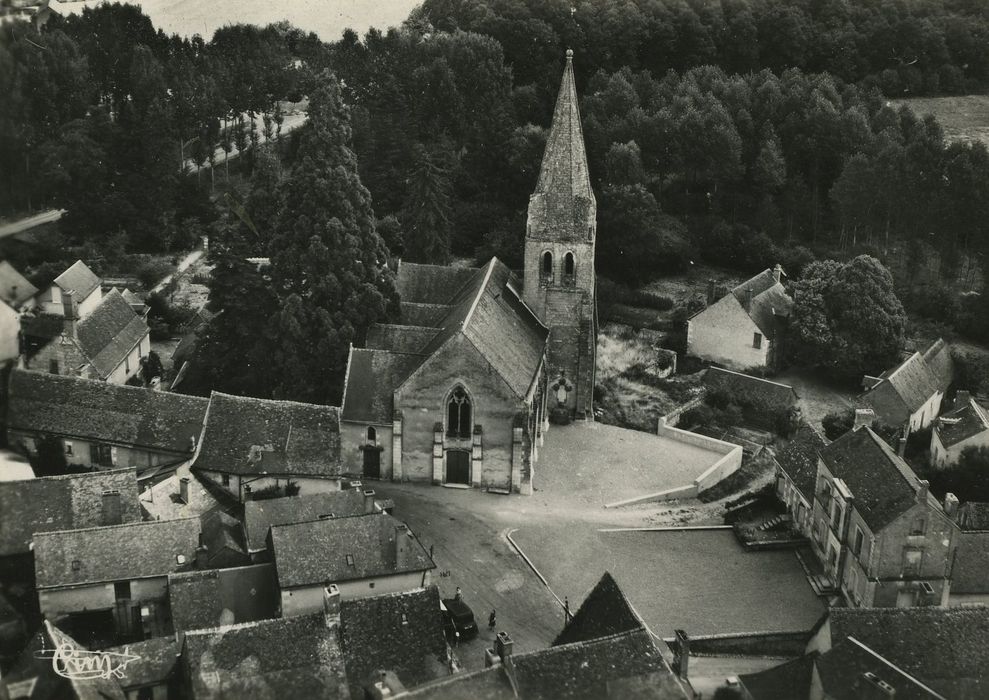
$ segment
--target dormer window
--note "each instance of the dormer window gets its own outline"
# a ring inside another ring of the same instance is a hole
[[[542,256],[541,261],[540,278],[545,281],[553,280],[553,256],[551,251],[545,251]]]

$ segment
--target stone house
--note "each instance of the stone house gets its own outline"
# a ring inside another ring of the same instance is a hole
[[[956,526],[929,492],[927,482],[919,479],[905,462],[866,425],[852,430],[820,450],[813,508],[814,520],[811,543],[832,585],[841,592],[849,605],[856,607],[946,606],[949,598],[951,565],[957,545]]]
[[[168,574],[194,569],[200,534],[199,518],[130,523],[120,525],[40,533],[35,535],[35,558],[38,598],[41,611],[47,619],[68,618],[62,623],[70,634],[76,627],[103,635],[111,631],[118,643],[172,633],[168,603]]]
[[[31,456],[37,455],[39,442],[46,439],[58,439],[68,464],[97,469],[128,467],[140,470],[180,465],[192,459],[203,426],[208,400],[203,398],[107,383],[93,380],[14,369],[9,375],[7,437],[10,445]]]
[[[337,586],[343,599],[348,599],[414,590],[430,585],[430,571],[436,567],[422,545],[405,524],[386,514],[325,519],[301,523],[271,526],[270,531],[270,549],[275,566],[281,594],[281,614],[286,617],[311,613],[322,609],[323,590],[329,581]]]
[[[929,426],[940,413],[942,400],[953,380],[953,365],[950,355],[950,349],[942,338],[923,351],[914,352],[895,367],[876,377],[866,376],[863,380],[864,393],[859,397],[859,402],[865,407],[872,409],[881,423],[893,427],[902,427],[904,436]]]
[[[949,467],[957,463],[963,451],[968,448],[982,448],[989,447],[989,411],[981,405],[966,391],[957,391],[953,410],[937,419],[931,434],[930,450],[932,463],[939,468]]]
[[[778,368],[782,364],[786,325],[794,303],[781,282],[782,268],[777,264],[773,269],[767,269],[733,288],[729,293],[719,297],[713,281],[709,284],[707,306],[692,316],[687,323],[687,354],[737,370],[756,368]]]
[[[213,391],[200,443],[191,468],[198,476],[218,486],[242,502],[253,499],[260,492],[262,497],[281,494],[340,491],[340,434],[339,409],[328,406],[234,396]]]
[[[530,494],[538,449],[551,418],[565,422],[578,418],[592,418],[597,326],[594,267],[596,204],[589,177],[571,60],[568,56],[536,187],[529,203],[522,275],[520,279],[496,258],[479,269],[401,263],[396,276],[402,311],[399,323],[378,325],[369,329],[366,348],[352,348],[348,364],[342,412],[344,470],[368,478],[420,481]]]
[[[813,511],[812,507],[817,479],[819,453],[828,443],[810,424],[804,423],[797,431],[787,445],[776,456],[776,494],[786,507],[794,528],[803,535],[809,538],[813,530]]]
[[[218,569],[204,569],[168,574],[169,607],[173,626],[176,632],[217,627],[223,625],[249,622],[278,616],[279,591],[274,566],[270,563]]]
[[[951,493],[945,495],[944,511],[955,520],[959,528],[957,536],[957,553],[951,570],[951,588],[949,605],[955,606],[977,604],[989,604],[989,503],[968,502],[959,506],[957,498]]]
[[[80,321],[94,311],[102,300],[101,280],[83,261],[78,260],[63,272],[47,287],[36,295],[36,307],[39,312],[50,315],[63,316],[68,305],[72,307]],[[72,305],[67,304],[66,296],[72,296]]]

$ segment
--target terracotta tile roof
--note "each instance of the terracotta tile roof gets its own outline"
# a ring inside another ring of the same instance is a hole
[[[705,386],[711,391],[722,391],[746,403],[764,410],[783,409],[796,405],[798,397],[792,386],[721,368],[711,367],[705,373],[703,380]]]
[[[40,533],[35,536],[35,560],[38,589],[153,577],[165,577],[170,573],[191,568],[194,564],[200,531],[199,518],[138,522],[114,526]]]
[[[78,260],[55,279],[54,283],[63,291],[73,291],[76,303],[80,303],[90,295],[94,290],[100,286],[100,280],[84,262]]]
[[[204,398],[46,373],[15,370],[10,375],[8,429],[37,433],[44,433],[189,455],[201,434],[209,400]]]
[[[986,527],[989,523],[983,521],[983,529],[967,529],[963,528],[956,538],[957,548],[951,571],[951,594],[989,594],[989,532]]]
[[[815,665],[825,697],[837,700],[854,700],[875,696],[870,693],[871,687],[863,677],[867,672],[893,687],[896,700],[945,700],[942,696],[856,638],[848,638],[841,641],[815,660]]]
[[[37,289],[7,261],[0,261],[0,299],[15,309],[38,293]]]
[[[641,628],[645,625],[636,613],[618,585],[609,573],[605,572],[599,581],[583,601],[578,611],[554,641],[554,645],[586,641]]]
[[[390,424],[393,419],[393,393],[423,361],[425,355],[397,353],[383,350],[352,348],[348,363],[341,418],[346,421],[369,423]]]
[[[317,520],[303,523],[272,526],[271,531],[273,552],[279,583],[282,589],[335,582],[364,579],[410,572],[426,571],[435,567],[422,545],[401,522],[386,514]]]
[[[368,331],[366,341],[367,349],[376,349],[402,353],[418,353],[429,343],[438,332],[436,328],[403,325],[383,324],[373,324]]]
[[[128,689],[152,685],[164,685],[172,679],[178,665],[181,648],[174,635],[167,637],[158,637],[136,642],[123,646],[106,649],[108,651],[122,654],[126,652],[139,658],[127,664],[123,671],[124,676],[117,681],[123,688]]]
[[[772,269],[767,269],[732,289],[732,294],[744,308],[748,302],[748,291],[752,292],[752,304],[746,311],[762,332],[766,338],[773,339],[776,335],[778,329],[776,317],[788,317],[792,311],[793,301],[787,293],[781,283],[776,280]]]
[[[466,284],[476,276],[479,271],[477,268],[457,267],[401,262],[396,277],[396,285],[400,298],[405,302],[421,304],[444,304]]]
[[[943,392],[951,382],[950,356],[945,345],[940,340],[923,353],[915,352],[894,368],[883,373],[880,377],[881,381],[864,393],[860,398],[863,403],[873,409],[881,421],[889,425],[897,425],[904,422],[917,411],[935,394],[939,391]],[[933,360],[931,365],[925,358],[925,354]]]
[[[872,532],[877,533],[916,503],[916,493],[919,487],[919,480],[907,464],[879,437],[868,427],[862,427],[848,432],[822,449],[819,454],[834,477],[842,479],[848,486],[854,498],[854,508],[860,513]]]
[[[102,525],[102,493],[113,489],[120,493],[121,517],[124,524],[141,520],[136,475],[134,469],[119,469],[85,474],[39,478],[21,481],[0,481],[0,557],[28,552],[35,533],[69,529],[85,528]]]
[[[814,670],[814,663],[817,656],[816,652],[786,662],[760,672],[739,675],[739,679],[752,700],[809,700],[811,681]]]
[[[185,671],[190,680],[193,697],[197,700],[217,698],[318,698],[322,700],[349,699],[344,659],[334,631],[328,628],[322,614],[260,621],[186,633],[182,657]]]
[[[150,333],[147,323],[139,316],[116,290],[111,290],[94,310],[78,323],[78,343],[80,348],[100,376],[105,379],[119,366],[138,343]]]
[[[195,469],[237,474],[272,474],[311,477],[337,477],[340,473],[339,409],[331,406],[233,396],[214,391],[211,396],[200,451],[193,465]]]
[[[989,630],[989,607],[971,607],[941,608],[935,607],[851,609],[832,608],[829,614],[832,643],[852,637],[903,670],[950,697],[986,697],[989,693],[989,645],[986,641]],[[957,690],[977,688],[981,694],[970,695]],[[947,682],[956,692],[942,690]]]
[[[973,398],[967,404],[941,416],[935,424],[935,429],[941,442],[945,448],[949,448],[981,433],[989,430],[989,412],[977,403]]]
[[[424,327],[439,327],[446,316],[450,311],[450,306],[446,304],[423,304],[402,301],[400,305],[400,314],[402,322],[406,325]]]
[[[288,524],[318,520],[322,516],[331,514],[335,517],[347,517],[365,514],[365,497],[360,489],[348,489],[336,492],[307,494],[298,496],[248,501],[244,504],[244,520],[248,544],[250,551],[261,551],[265,549],[268,532],[271,526]]]
[[[394,671],[407,689],[449,674],[446,659],[446,642],[440,608],[440,595],[435,585],[415,591],[341,601],[340,643],[344,652],[348,679],[352,698],[363,698],[363,686],[376,671],[385,670]]]
[[[789,443],[776,456],[776,460],[783,472],[785,472],[808,503],[812,503],[815,490],[819,452],[827,445],[827,441],[811,426],[804,423],[797,431]]]

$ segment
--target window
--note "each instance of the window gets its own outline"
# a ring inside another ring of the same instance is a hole
[[[575,281],[575,259],[572,252],[567,252],[564,259],[564,284],[573,285]]]
[[[99,443],[90,444],[90,460],[92,464],[102,466],[109,467],[113,467],[112,453],[112,449],[110,445]]]
[[[910,534],[912,536],[925,535],[925,527],[926,523],[924,518],[917,518],[913,521]]]
[[[131,597],[131,583],[128,581],[123,581],[121,582],[115,582],[114,584],[115,600],[129,600]]]
[[[177,554],[175,558],[178,565],[183,565],[186,563],[187,559],[184,554]]]
[[[862,549],[864,538],[863,532],[856,525],[855,529],[855,533],[853,543],[853,552],[855,556],[860,556]]]
[[[376,445],[376,430],[373,426],[369,426],[366,431],[366,443],[369,445]]]
[[[71,569],[74,571],[79,571],[81,568],[81,564],[80,560],[72,560],[71,565]]]
[[[753,348],[757,349],[761,349],[763,337],[761,333],[757,332],[753,334]]]
[[[73,455],[73,443],[70,441],[66,441],[64,442],[65,450],[65,454],[68,455]]]
[[[221,477],[222,484],[225,488],[230,486],[230,476],[224,473]]]
[[[54,374],[59,374],[59,363],[57,359],[51,359],[49,362],[49,373]]]
[[[551,279],[553,275],[553,257],[550,251],[543,252],[542,258],[541,277],[545,279]]]
[[[459,386],[452,393],[448,403],[448,412],[447,435],[452,437],[469,438],[472,433],[472,420],[470,399],[463,387]]]
[[[916,549],[904,549],[903,560],[903,575],[913,575],[920,572],[922,561],[922,550]]]
[[[857,571],[854,566],[849,568],[849,573],[847,583],[847,588],[849,593],[853,598],[857,597],[858,577]]]
[[[351,554],[347,554],[346,557],[346,561],[347,565],[352,567],[355,565],[355,561],[353,556]]]

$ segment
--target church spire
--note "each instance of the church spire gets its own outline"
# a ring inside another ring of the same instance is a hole
[[[566,53],[567,60],[544,154],[535,194],[593,199],[582,132],[572,63],[573,51],[568,49]]]

